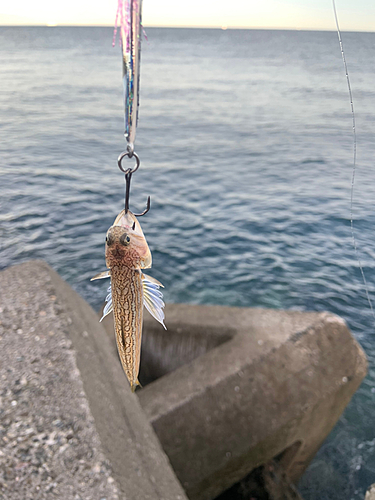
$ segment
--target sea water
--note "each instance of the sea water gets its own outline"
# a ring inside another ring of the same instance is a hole
[[[350,227],[350,195],[353,145],[349,99],[336,32],[176,29],[150,29],[142,48],[140,109],[136,148],[143,164],[133,177],[130,201],[132,211],[143,211],[147,196],[151,195],[152,210],[141,221],[153,255],[152,275],[164,283],[166,302],[291,309],[303,311],[330,311],[343,317],[365,350],[370,362],[369,374],[299,484],[305,500],[363,499],[365,488],[375,480],[375,371],[375,330],[352,245]],[[0,29],[0,195],[0,268],[35,258],[44,259],[96,309],[102,304],[107,284],[88,280],[104,268],[104,236],[124,202],[124,182],[115,160],[124,148],[120,48],[112,48],[111,28],[4,28]],[[375,299],[375,160],[375,33],[343,33],[357,117],[358,163],[353,207],[359,251],[371,294]]]

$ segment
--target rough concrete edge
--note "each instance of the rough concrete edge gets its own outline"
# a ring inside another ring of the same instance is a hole
[[[321,315],[321,323],[316,325],[319,326],[324,330],[328,325],[333,323],[338,329],[344,329],[348,334],[348,343],[353,346],[353,356],[355,356],[353,363],[353,376],[349,377],[344,376],[345,382],[342,378],[340,385],[342,390],[344,390],[351,386],[352,390],[348,392],[336,407],[339,415],[338,419],[331,425],[326,425],[324,433],[325,433],[325,438],[317,442],[317,446],[311,450],[310,454],[304,457],[304,463],[308,465],[301,467],[298,465],[306,449],[302,445],[288,467],[286,468],[286,472],[292,481],[297,484],[308,467],[311,461],[324,443],[337,424],[340,417],[343,413],[362,384],[368,372],[368,360],[365,351],[353,335],[345,320],[336,314],[324,311]],[[328,401],[331,397],[331,393],[322,393],[322,398]],[[294,467],[295,469],[294,473],[290,474],[289,471]]]
[[[59,306],[55,306],[54,288],[47,274],[40,271],[40,267],[26,264],[8,268],[0,272],[1,289],[0,294],[0,372],[1,376],[0,417],[0,498],[10,500],[43,500],[54,498],[91,500],[96,497],[118,500],[118,486],[112,475],[112,469],[103,451],[76,362],[76,357],[71,341],[65,333],[64,316],[59,314]]]

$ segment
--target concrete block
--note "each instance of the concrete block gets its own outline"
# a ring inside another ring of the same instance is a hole
[[[206,500],[214,498],[242,479],[252,470],[276,457],[286,471],[290,480],[297,481],[331,430],[366,374],[367,364],[365,355],[341,318],[329,313],[308,313],[273,310],[231,308],[210,306],[168,305],[166,309],[167,333],[146,318],[142,363],[148,359],[158,374],[164,375],[137,392],[140,402],[160,441],[180,481],[191,500]],[[179,344],[182,362],[190,361],[180,367]],[[107,328],[113,335],[113,326],[107,323]]]
[[[78,500],[120,499],[135,500],[187,500],[185,495],[135,395],[131,393],[128,382],[116,358],[109,338],[91,307],[76,293],[45,263],[33,261],[1,271],[0,304],[0,373],[2,387],[0,419],[0,497],[9,500],[49,499]]]

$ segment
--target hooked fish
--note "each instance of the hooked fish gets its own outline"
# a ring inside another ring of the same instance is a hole
[[[113,310],[116,339],[120,360],[133,392],[139,384],[138,378],[140,359],[143,313],[144,305],[151,315],[165,327],[162,294],[159,288],[163,286],[159,281],[142,273],[141,269],[150,268],[152,263],[151,253],[138,220],[132,212],[123,210],[116,218],[113,224],[107,231],[105,249],[105,257],[108,270],[100,273],[92,278],[91,281],[108,277],[111,279],[111,284],[107,291],[106,303],[101,321]]]

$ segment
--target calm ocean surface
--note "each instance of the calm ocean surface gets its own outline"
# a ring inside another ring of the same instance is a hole
[[[151,195],[152,210],[141,222],[154,258],[152,274],[165,284],[165,301],[249,307],[253,306],[333,312],[343,317],[369,356],[370,373],[301,481],[300,488],[305,500],[363,500],[366,487],[375,481],[375,332],[352,244],[350,230],[350,193],[353,148],[350,107],[337,36],[335,32],[255,31],[251,30],[147,29],[149,42],[143,42],[141,74],[141,102],[136,147],[143,164],[133,178],[130,202],[133,210],[143,211],[147,195]],[[97,309],[102,304],[107,284],[88,280],[104,268],[104,233],[123,206],[123,179],[115,160],[125,146],[123,136],[122,88],[119,46],[113,49],[111,28],[33,28],[0,28],[0,190],[0,269],[33,258],[44,259]],[[375,301],[375,89],[375,33],[343,33],[343,37],[353,90],[358,136],[358,164],[354,200],[356,236],[371,295]]]

